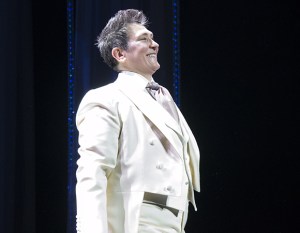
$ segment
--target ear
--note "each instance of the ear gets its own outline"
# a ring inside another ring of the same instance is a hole
[[[123,50],[117,47],[116,47],[112,49],[112,56],[119,62],[121,62],[125,60],[126,58],[125,54]]]

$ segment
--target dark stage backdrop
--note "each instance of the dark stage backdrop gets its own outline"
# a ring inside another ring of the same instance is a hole
[[[67,39],[66,2],[62,1],[10,0],[1,0],[0,5],[0,102],[1,109],[0,121],[0,233],[66,232],[67,218],[67,100]]]
[[[299,91],[299,26],[299,7],[289,1],[231,1],[181,1],[181,56],[182,110],[195,133],[200,145],[201,155],[201,173],[202,191],[198,197],[199,212],[189,222],[187,232],[198,226],[198,232],[209,233],[278,233],[299,231],[298,217],[299,196],[296,191],[299,174],[299,135],[299,104],[297,98]]]
[[[31,9],[31,4],[25,4],[22,0],[18,6],[18,1],[0,1],[0,104],[1,108],[0,119],[0,223],[0,232],[30,232],[35,230],[35,212],[36,208],[35,177],[35,159],[34,94],[33,61],[33,45]]]
[[[198,206],[197,213],[191,209],[186,232],[221,233],[270,233],[299,232],[298,216],[299,196],[296,191],[299,182],[295,179],[299,174],[298,160],[299,128],[299,105],[296,98],[299,91],[297,80],[299,76],[299,8],[286,1],[180,1],[181,108],[195,134],[201,150],[201,193],[196,195]],[[68,100],[68,36],[67,1],[1,0],[0,5],[0,156],[0,233],[58,233],[67,232],[69,212],[68,207]],[[109,1],[99,8],[100,1],[76,1],[77,39],[84,42],[77,46],[76,60],[76,78],[87,77],[81,81],[77,79],[75,107],[83,93],[90,87],[95,87],[110,81],[113,75],[102,63],[94,44],[95,38],[109,16],[118,9],[130,6],[142,8],[152,21],[151,27],[161,45],[160,60],[164,68],[157,74],[167,87],[172,88],[172,79],[168,77],[171,68],[168,24],[169,6],[170,1]],[[86,12],[93,20],[92,25],[86,24]],[[95,17],[99,9],[100,18]]]

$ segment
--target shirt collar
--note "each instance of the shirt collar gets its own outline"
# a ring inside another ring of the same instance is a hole
[[[127,81],[129,82],[136,87],[139,87],[143,89],[146,87],[149,82],[149,80],[143,76],[137,73],[129,71],[123,71],[119,73],[119,77],[128,79]],[[154,81],[153,77],[152,76],[151,81]]]

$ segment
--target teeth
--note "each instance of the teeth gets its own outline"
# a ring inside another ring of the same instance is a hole
[[[147,56],[151,57],[155,57],[157,55],[153,54],[151,54]]]

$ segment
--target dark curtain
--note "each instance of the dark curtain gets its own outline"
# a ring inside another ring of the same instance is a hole
[[[31,11],[31,2],[25,1],[10,0],[0,2],[0,65],[1,80],[0,87],[0,104],[1,108],[0,121],[1,134],[0,139],[0,190],[0,232],[35,232],[35,164],[34,160],[35,154],[34,139],[35,135],[34,118],[34,97],[33,58],[32,24]]]
[[[66,232],[67,218],[67,197],[68,185],[67,181],[68,167],[68,141],[67,137],[68,129],[68,87],[67,32],[67,2],[63,0],[42,1],[38,0],[32,0],[33,51],[34,59],[34,86],[35,116],[35,157],[36,211],[36,233],[59,233]]]
[[[299,232],[299,215],[297,210],[295,188],[299,182],[294,179],[299,176],[299,72],[299,43],[300,29],[299,7],[289,1],[232,1],[182,1],[181,16],[182,105],[182,109],[198,140],[201,153],[201,192],[198,196],[198,209],[197,218],[191,219],[187,232],[192,227],[199,226],[199,232],[210,233],[267,233]],[[196,23],[190,27],[191,22]]]
[[[45,2],[33,0],[1,0],[0,5],[0,104],[1,108],[0,119],[0,232],[6,233],[65,232],[67,216],[67,142],[66,138],[67,132],[67,91],[66,14],[66,3],[62,1],[53,1],[45,7]]]

